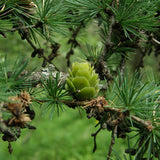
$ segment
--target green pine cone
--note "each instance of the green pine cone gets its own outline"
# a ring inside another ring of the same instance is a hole
[[[91,67],[91,64],[87,62],[80,63],[76,62],[72,64],[72,70],[69,70],[69,76],[67,78],[67,89],[70,91],[74,98],[76,98],[78,100],[88,100],[92,98],[98,93],[99,89],[98,85],[99,83],[99,81],[98,74],[96,74],[93,67]]]

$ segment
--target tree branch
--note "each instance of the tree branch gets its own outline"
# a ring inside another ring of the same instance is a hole
[[[107,38],[105,43],[103,52],[100,56],[96,65],[95,66],[96,72],[99,73],[100,79],[102,80],[106,79],[107,81],[111,81],[113,78],[107,65],[107,62],[105,60],[106,54],[113,48],[114,44],[111,40],[112,33],[112,29],[115,24],[115,16],[112,14],[111,16],[109,30],[108,29],[108,34],[106,38]]]
[[[71,37],[68,41],[68,44],[71,44],[70,50],[68,52],[66,56],[67,61],[67,65],[69,68],[70,64],[70,56],[74,54],[73,48],[78,47],[76,46],[80,46],[76,39],[81,29],[84,25],[82,21],[81,23],[74,31],[72,27],[71,29],[73,32]]]

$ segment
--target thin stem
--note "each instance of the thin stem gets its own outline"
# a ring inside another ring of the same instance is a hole
[[[75,29],[77,30],[73,30],[73,33],[71,37],[68,41],[68,44],[72,43],[71,44],[71,45],[70,49],[67,54],[66,56],[67,62],[67,66],[70,66],[70,56],[74,54],[73,48],[77,47],[79,45],[76,39],[78,35],[78,34],[83,26],[84,25],[83,22]]]
[[[71,108],[75,108],[79,106],[85,106],[89,104],[91,102],[87,101],[76,101],[72,100],[74,101],[60,100],[60,102],[64,103],[66,105]],[[50,100],[39,100],[33,97],[31,97],[32,100],[38,103],[50,102],[48,101]]]
[[[37,49],[34,45],[29,38],[26,38],[27,41],[31,46],[34,50],[38,50]]]
[[[96,132],[91,134],[91,136],[95,137],[94,138],[94,145],[93,152],[95,152],[97,148],[96,138],[99,132],[101,131],[102,127],[101,125],[100,127]]]
[[[12,9],[8,10],[9,11],[2,13],[4,14],[0,14],[0,17],[2,17],[6,15],[15,9]]]
[[[10,142],[8,142],[8,149],[10,154],[12,154],[13,150]]]
[[[7,38],[6,34],[4,32],[0,31],[0,34],[5,38]]]
[[[117,126],[118,128],[117,124],[114,128],[114,130],[112,132],[112,136],[111,143],[109,149],[109,151],[107,156],[107,160],[111,159],[110,158],[113,146],[115,143],[115,138],[117,134]]]
[[[142,120],[144,119],[140,119],[140,118],[133,115],[130,117],[137,122],[141,124],[145,127],[147,127],[145,128],[149,130],[147,131],[152,131],[154,127],[153,126],[149,120],[147,121]]]
[[[14,32],[18,30],[23,29],[35,28],[37,26],[35,25],[31,25],[29,26],[24,26],[10,29],[1,29],[5,32]]]
[[[114,45],[114,44],[111,40],[113,26],[115,25],[115,17],[113,14],[111,17],[109,29],[106,39],[106,40],[103,52],[100,56],[98,62],[95,67],[96,68],[96,72],[99,73],[100,79],[108,79],[106,80],[111,81],[113,78],[111,74],[110,75],[110,71],[105,60],[106,54],[107,54],[109,50],[111,50]]]
[[[65,104],[71,108],[76,108],[78,106],[85,106],[91,103],[89,102],[91,101],[68,101],[62,100],[61,102]]]
[[[152,36],[152,40],[156,43],[160,45],[160,41],[159,41],[153,37]]]

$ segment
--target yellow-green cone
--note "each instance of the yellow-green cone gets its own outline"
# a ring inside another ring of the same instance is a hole
[[[76,62],[72,64],[72,70],[69,70],[69,76],[67,78],[67,89],[70,91],[74,98],[76,98],[78,100],[88,100],[92,98],[98,93],[99,89],[98,85],[99,83],[99,81],[98,74],[96,74],[93,67],[91,67],[91,64],[87,62],[80,63]]]

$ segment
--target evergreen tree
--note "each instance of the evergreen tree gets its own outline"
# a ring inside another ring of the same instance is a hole
[[[154,63],[160,63],[159,59],[160,49],[160,0],[32,0],[0,0],[0,36],[5,37],[8,44],[11,40],[7,39],[9,33],[18,32],[19,36],[29,44],[33,49],[31,57],[43,58],[42,67],[48,67],[40,71],[32,70],[28,72],[26,68],[29,62],[27,57],[22,56],[13,62],[9,62],[6,56],[1,55],[0,62],[0,132],[4,141],[8,141],[9,145],[9,152],[12,152],[11,142],[16,140],[20,137],[20,133],[23,128],[37,129],[28,123],[34,119],[35,115],[33,108],[33,102],[36,102],[44,112],[49,112],[52,117],[55,110],[57,113],[65,107],[69,107],[74,109],[80,106],[85,111],[88,118],[92,117],[99,121],[96,127],[100,128],[93,134],[94,142],[93,152],[97,150],[96,140],[97,134],[102,130],[106,130],[112,132],[110,145],[108,149],[107,160],[111,159],[111,155],[116,138],[128,139],[128,147],[124,152],[125,160],[128,153],[129,159],[142,160],[160,159],[160,117],[160,79],[159,75],[160,65],[156,69],[157,76],[149,78],[149,71],[145,72],[144,58],[150,55],[157,57],[157,62]],[[57,66],[53,65],[53,61],[59,54],[59,50],[64,45],[68,45],[65,57],[67,61],[66,67],[70,68],[68,73],[60,70]],[[97,46],[92,46],[91,39],[84,44],[79,37],[93,37],[97,34]],[[73,62],[72,57],[77,54],[77,47],[81,52],[81,62]],[[56,39],[64,36],[68,38],[67,44],[61,43]],[[91,35],[87,31],[89,27],[96,28],[97,32]],[[43,38],[51,48],[45,48],[41,41]],[[135,144],[129,142],[135,138]],[[8,64],[13,64],[10,69]]]

